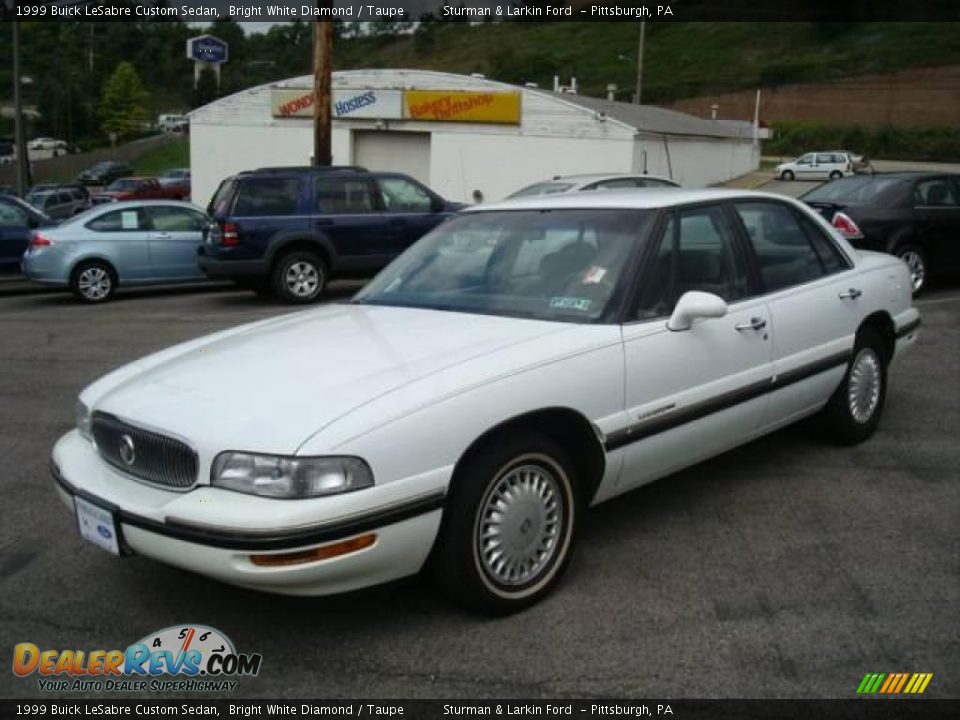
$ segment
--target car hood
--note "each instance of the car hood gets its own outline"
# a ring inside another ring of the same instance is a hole
[[[172,348],[119,369],[86,389],[80,398],[93,409],[113,414],[131,423],[184,438],[205,454],[231,449],[292,454],[310,436],[357,408],[437,371],[569,328],[564,324],[429,310],[343,304],[297,313],[238,328]]]

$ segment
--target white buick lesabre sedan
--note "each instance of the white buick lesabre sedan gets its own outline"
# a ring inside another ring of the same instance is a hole
[[[888,366],[918,335],[907,266],[893,256],[855,251],[813,211],[784,197],[734,191],[665,189],[524,199],[470,209],[433,230],[386,269],[352,300],[235,328],[180,345],[120,368],[83,390],[77,406],[77,428],[57,442],[51,462],[57,485],[85,538],[117,555],[136,553],[238,585],[279,593],[317,595],[345,591],[417,573],[428,561],[449,593],[471,606],[504,613],[537,602],[555,585],[570,559],[585,508],[816,413],[832,440],[851,445],[873,434],[884,406]]]

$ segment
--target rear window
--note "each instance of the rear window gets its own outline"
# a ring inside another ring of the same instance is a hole
[[[802,196],[802,200],[817,202],[846,202],[868,203],[893,194],[907,187],[906,181],[900,178],[885,178],[874,176],[870,177],[852,177],[840,179],[824,184]]]
[[[241,183],[233,214],[241,216],[277,216],[297,214],[300,183],[300,178],[247,178]]]

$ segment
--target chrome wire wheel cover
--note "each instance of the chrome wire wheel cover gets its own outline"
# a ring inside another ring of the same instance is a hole
[[[317,292],[321,281],[320,271],[312,264],[303,260],[292,263],[286,270],[284,277],[284,281],[289,292],[297,297],[303,298],[312,296]]]
[[[82,296],[90,300],[101,300],[108,296],[112,287],[112,279],[107,271],[100,267],[88,267],[81,271],[77,283],[78,288]]]
[[[882,383],[882,370],[880,360],[875,351],[870,348],[863,348],[856,356],[850,371],[848,383],[848,402],[851,415],[855,421],[862,424],[868,422],[873,416],[879,403]]]
[[[907,250],[898,255],[908,267],[910,271],[911,277],[912,288],[914,292],[918,291],[923,285],[925,280],[925,264],[923,258],[918,252],[911,250]]]
[[[522,586],[536,579],[553,561],[561,544],[564,528],[565,514],[561,488],[553,472],[542,465],[524,464],[513,468],[493,482],[482,503],[477,517],[476,546],[479,561],[485,573],[498,584],[513,587]]]

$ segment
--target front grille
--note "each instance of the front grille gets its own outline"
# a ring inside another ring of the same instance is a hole
[[[151,483],[177,488],[188,488],[195,483],[198,470],[198,455],[183,442],[167,436],[130,425],[109,414],[95,412],[91,424],[92,433],[100,454],[107,462],[128,474]]]

